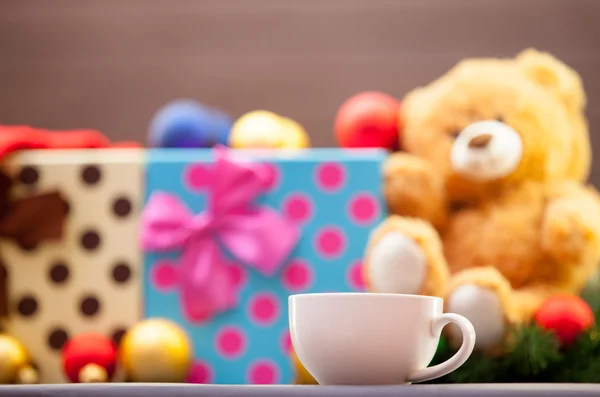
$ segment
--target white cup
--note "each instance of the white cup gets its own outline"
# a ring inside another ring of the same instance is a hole
[[[289,296],[289,322],[292,345],[299,360],[309,373],[322,385],[364,385],[403,384],[426,381],[443,376],[459,368],[472,353],[475,343],[475,332],[471,323],[461,315],[449,313],[443,314],[443,300],[437,297],[413,295],[368,293],[318,293]],[[463,341],[459,350],[449,360],[431,367],[427,367],[436,353],[442,328],[450,323],[455,323],[462,331]]]

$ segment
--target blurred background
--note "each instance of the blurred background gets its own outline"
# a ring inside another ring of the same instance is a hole
[[[589,99],[588,112],[595,153],[600,156],[600,140],[594,130],[600,126],[600,0],[94,0],[0,0],[0,124],[27,124],[49,128],[97,128],[113,139],[145,140],[148,123],[155,111],[170,100],[186,97],[223,109],[234,117],[254,109],[265,108],[294,119],[305,126],[315,146],[334,146],[332,124],[336,110],[348,96],[363,90],[381,90],[400,98],[406,91],[435,79],[463,57],[490,56],[510,56],[529,46],[552,52],[582,74]],[[595,163],[591,181],[600,187],[600,162]]]

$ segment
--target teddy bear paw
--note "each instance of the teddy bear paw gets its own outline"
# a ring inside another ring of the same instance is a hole
[[[496,346],[503,340],[505,333],[505,321],[504,312],[500,298],[495,292],[490,289],[471,284],[466,284],[458,287],[451,293],[447,299],[447,312],[456,313],[464,316],[472,323],[476,333],[476,348],[484,350],[492,348]],[[455,327],[449,327],[449,332],[451,340],[460,343],[462,336],[461,332]]]
[[[372,288],[377,292],[386,293],[416,294],[420,292],[426,277],[427,259],[422,249],[415,240],[398,231],[389,231],[373,244],[369,250],[367,268],[367,277]]]

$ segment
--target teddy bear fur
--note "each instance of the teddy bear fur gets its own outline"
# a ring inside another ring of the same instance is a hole
[[[434,82],[411,91],[402,101],[402,130],[400,135],[403,151],[392,154],[385,163],[383,171],[384,195],[391,215],[373,231],[365,253],[363,272],[369,290],[375,292],[431,295],[444,298],[446,311],[462,314],[473,323],[477,336],[476,349],[499,352],[510,326],[530,321],[538,308],[549,296],[560,293],[578,293],[596,272],[600,257],[600,197],[593,188],[585,184],[590,170],[591,154],[585,110],[586,100],[580,76],[572,69],[548,53],[527,49],[511,59],[466,59]],[[461,337],[455,328],[448,327],[451,343],[460,344]]]

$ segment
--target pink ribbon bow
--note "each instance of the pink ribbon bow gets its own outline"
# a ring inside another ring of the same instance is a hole
[[[182,250],[180,261],[180,279],[181,299],[184,312],[191,321],[200,321],[236,306],[237,292],[220,248],[226,249],[234,258],[267,276],[273,275],[295,246],[299,238],[299,232],[292,224],[268,207],[256,205],[252,202],[265,190],[268,179],[264,168],[256,164],[240,164],[227,159],[224,150],[219,147],[209,183],[206,210],[194,215],[177,196],[164,192],[152,193],[141,215],[141,241],[143,249],[150,251],[168,251],[178,249]]]

